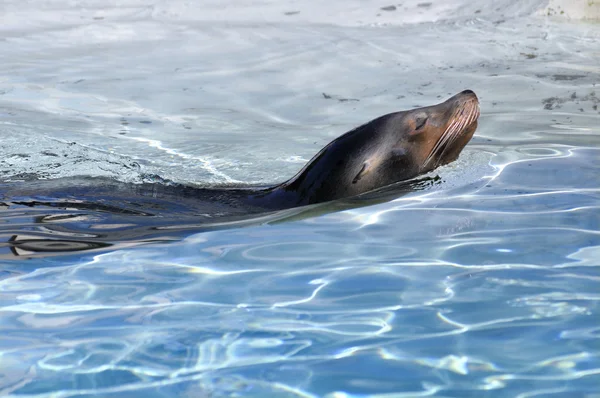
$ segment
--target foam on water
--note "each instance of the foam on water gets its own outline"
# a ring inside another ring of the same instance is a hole
[[[178,241],[128,249],[26,260],[0,259],[0,395],[20,397],[130,396],[383,397],[593,397],[600,394],[598,305],[600,286],[600,91],[600,28],[597,24],[541,18],[546,3],[539,1],[404,1],[402,5],[373,1],[240,2],[138,1],[4,1],[0,7],[0,180],[98,175],[137,183],[154,175],[181,182],[274,182],[286,179],[332,138],[383,113],[436,103],[468,87],[480,96],[482,113],[477,134],[456,162],[437,170],[441,183],[387,203],[283,223],[192,234]]]

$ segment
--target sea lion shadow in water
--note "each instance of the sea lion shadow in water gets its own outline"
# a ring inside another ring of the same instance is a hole
[[[314,156],[295,176],[283,183],[270,187],[195,187],[176,184],[127,184],[104,178],[75,178],[5,184],[0,192],[0,199],[4,202],[3,213],[32,207],[39,215],[20,223],[12,221],[0,227],[0,237],[6,237],[6,243],[0,243],[0,256],[4,257],[2,247],[8,247],[13,255],[37,256],[82,250],[103,249],[111,245],[119,246],[177,239],[188,233],[261,224],[279,223],[384,202],[415,190],[422,189],[436,180],[418,177],[456,159],[476,131],[480,103],[472,91],[466,90],[437,105],[383,115],[335,139]]]

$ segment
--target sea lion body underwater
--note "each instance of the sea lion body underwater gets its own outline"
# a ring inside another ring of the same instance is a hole
[[[327,202],[324,212],[371,204],[367,200],[346,205],[338,200],[360,196],[393,184],[412,179],[456,159],[475,132],[479,115],[479,102],[474,92],[466,90],[437,105],[387,114],[358,127],[335,139],[322,149],[291,179],[272,187],[196,187],[179,184],[128,184],[105,178],[69,178],[6,183],[0,183],[0,222],[4,218],[15,220],[14,214],[29,216],[28,220],[6,223],[0,229],[0,238],[5,237],[8,245],[14,248],[20,246],[36,252],[45,251],[46,243],[54,245],[58,236],[62,236],[62,243],[74,249],[82,242],[105,242],[146,241],[162,239],[165,233],[218,229],[272,221],[265,215],[277,213],[280,221],[312,212],[303,206]],[[386,196],[385,200],[396,197],[410,189],[405,187]],[[36,211],[22,211],[27,207]],[[49,237],[49,229],[54,235]]]

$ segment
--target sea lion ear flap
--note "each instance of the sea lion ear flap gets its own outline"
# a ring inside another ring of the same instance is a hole
[[[353,184],[357,183],[360,179],[370,172],[372,168],[370,160],[366,160],[362,165],[361,169],[359,171],[354,178],[353,177],[352,184]]]

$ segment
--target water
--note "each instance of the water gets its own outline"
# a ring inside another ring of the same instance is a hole
[[[0,247],[0,395],[20,397],[149,396],[242,397],[596,397],[600,395],[599,293],[600,289],[600,86],[600,28],[597,24],[540,18],[541,2],[404,2],[403,6],[371,2],[227,4],[181,2],[81,2],[76,5],[57,0],[44,2],[5,1],[0,7],[0,135],[0,179],[9,181],[94,175],[130,182],[154,181],[159,177],[185,183],[276,182],[289,178],[329,140],[357,125],[388,112],[431,104],[469,87],[481,98],[480,128],[457,162],[436,171],[443,182],[386,203],[279,223],[184,234],[172,242],[26,259]],[[14,221],[4,212],[0,224]],[[32,217],[25,208],[19,217]]]

